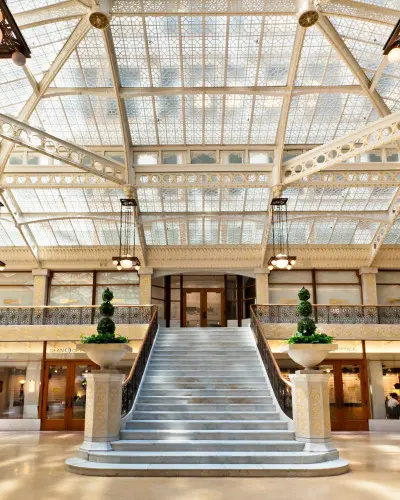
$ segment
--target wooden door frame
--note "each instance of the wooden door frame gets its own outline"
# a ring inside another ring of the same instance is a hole
[[[219,288],[206,287],[202,288],[182,288],[183,294],[183,307],[182,326],[186,328],[186,294],[195,292],[200,293],[200,327],[208,327],[207,316],[204,319],[203,315],[204,311],[207,315],[207,293],[212,292],[221,293],[221,326],[226,326],[225,294],[225,288]]]
[[[44,364],[43,385],[43,394],[39,414],[41,421],[41,430],[47,430],[51,431],[56,430],[64,430],[79,431],[84,429],[84,419],[73,419],[72,404],[74,394],[75,376],[76,366],[80,364],[89,365],[96,367],[97,365],[88,359],[46,359]],[[66,366],[67,370],[66,377],[64,416],[64,419],[46,419],[46,408],[48,400],[48,386],[49,380],[48,375],[48,368],[53,365]]]
[[[334,425],[334,430],[339,431],[360,431],[369,430],[368,420],[370,416],[370,406],[368,386],[368,379],[367,366],[364,359],[349,359],[343,358],[341,359],[326,359],[323,364],[329,364],[333,366],[333,370],[336,406],[337,404],[343,402],[343,380],[341,367],[345,364],[354,364],[360,366],[360,385],[363,414],[363,419],[358,421],[354,420],[345,420],[344,415],[343,407],[337,406],[337,412],[338,418]]]

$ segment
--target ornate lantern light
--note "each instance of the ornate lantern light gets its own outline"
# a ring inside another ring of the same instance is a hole
[[[390,63],[400,62],[400,20],[399,20],[393,30],[383,48],[383,53],[388,56],[388,59]]]
[[[272,217],[271,226],[273,246],[273,254],[268,262],[268,270],[279,269],[285,269],[290,270],[296,263],[296,256],[290,256],[289,245],[288,225],[287,218],[287,198],[273,198],[271,203]]]
[[[136,239],[135,209],[137,206],[136,200],[132,198],[119,199],[121,204],[120,215],[120,220],[119,237],[120,241],[119,250],[119,255],[113,258],[113,263],[117,268],[118,270],[125,269],[130,269],[134,268],[138,272],[141,265],[139,258],[135,256],[136,250],[135,237]]]
[[[31,58],[31,52],[8,7],[5,0],[0,0],[0,59],[12,59],[17,66],[24,66],[26,62],[26,57]]]

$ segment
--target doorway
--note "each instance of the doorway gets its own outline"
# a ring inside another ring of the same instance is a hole
[[[93,363],[86,360],[50,360],[45,362],[41,420],[41,430],[68,430],[79,431],[84,430],[84,426],[86,399],[86,373],[99,368]]]
[[[331,416],[331,427],[333,431],[365,431],[369,429],[368,423],[369,415],[369,404],[368,387],[366,367],[363,360],[330,360],[319,367],[321,369],[330,374],[329,387],[330,410]]]
[[[225,288],[188,288],[183,290],[183,327],[221,327],[226,326],[225,307]]]

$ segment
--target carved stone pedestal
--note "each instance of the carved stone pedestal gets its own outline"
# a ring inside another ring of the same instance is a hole
[[[317,452],[326,451],[335,451],[331,438],[330,412],[329,399],[329,391],[328,387],[329,375],[317,370],[299,370],[294,375],[290,375],[290,379],[293,385],[292,395],[293,397],[293,417],[295,430],[296,440],[305,443],[305,447],[304,451],[313,451]]]
[[[86,396],[86,408],[85,419],[84,440],[80,448],[80,454],[81,456],[90,451],[111,451],[111,442],[119,439],[121,415],[122,383],[125,376],[115,370],[103,370],[86,374],[87,385]]]

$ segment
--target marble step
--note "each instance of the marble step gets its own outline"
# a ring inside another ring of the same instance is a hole
[[[177,440],[187,441],[200,440],[214,441],[217,443],[220,441],[232,440],[245,441],[249,440],[276,441],[280,440],[285,441],[293,441],[295,437],[294,432],[287,430],[255,430],[251,429],[241,430],[189,430],[181,429],[171,430],[149,429],[144,430],[132,429],[122,431],[120,436],[122,440],[145,440],[149,441],[156,440],[168,440],[166,441]]]
[[[191,389],[179,389],[173,388],[173,393],[171,390],[155,389],[147,389],[143,387],[140,394],[140,397],[144,396],[149,397],[224,397],[269,397],[270,395],[268,389],[256,390],[258,389]]]
[[[289,464],[271,463],[251,464],[247,463],[215,464],[188,463],[174,464],[158,463],[154,464],[141,462],[136,464],[104,463],[89,461],[82,458],[71,458],[66,461],[67,470],[78,474],[92,476],[136,476],[185,477],[240,477],[311,477],[332,476],[342,474],[348,471],[348,462],[340,459],[314,463]]]
[[[243,383],[245,382],[251,386],[251,384],[260,384],[265,383],[264,377],[243,376],[233,375],[232,376],[228,375],[218,377],[208,376],[207,374],[203,374],[196,377],[192,376],[151,376],[146,373],[146,383],[191,383],[200,382],[212,384],[230,384]]]
[[[245,430],[249,429],[258,430],[287,430],[288,425],[286,422],[278,420],[271,420],[267,421],[259,420],[237,421],[233,420],[185,420],[187,421],[179,420],[129,420],[126,424],[126,429],[136,429],[149,430],[153,429],[160,430],[211,430],[215,431],[222,430]]]
[[[235,420],[239,421],[254,420],[279,420],[278,412],[274,411],[267,412],[263,411],[194,411],[185,411],[184,413],[180,411],[139,411],[135,409],[131,418],[133,420],[184,420]]]
[[[248,376],[261,377],[263,374],[261,368],[255,369],[240,369],[242,370],[220,367],[207,370],[193,369],[181,370],[177,370],[173,368],[168,369],[164,369],[156,367],[149,367],[147,373],[148,377],[203,377],[206,373],[208,377],[239,377],[243,376],[250,377]]]
[[[273,402],[272,398],[263,396],[261,397],[238,397],[216,396],[201,397],[197,396],[178,397],[176,396],[154,396],[142,393],[138,399],[138,403],[153,404],[155,403],[160,404],[211,404],[225,404],[229,405],[234,404],[261,404],[272,405]]]
[[[237,389],[242,390],[253,389],[264,390],[266,387],[265,382],[253,383],[251,381],[245,382],[215,382],[211,383],[204,380],[203,381],[189,382],[177,382],[173,383],[169,382],[146,382],[142,387],[141,391],[158,390],[164,390],[173,391],[177,389],[184,390],[193,390],[191,389],[200,390],[198,389],[207,390],[235,390]]]
[[[312,464],[321,463],[326,461],[326,453],[315,453],[313,454],[301,451],[288,452],[284,454],[277,452],[249,452],[245,451],[231,452],[217,452],[203,451],[187,452],[183,453],[179,452],[166,452],[158,453],[153,451],[145,452],[115,451],[107,452],[96,452],[90,453],[90,462],[107,463],[134,464],[145,462],[155,464]],[[338,457],[338,453],[334,452],[329,455],[332,460]]]
[[[177,437],[176,439],[164,440],[121,440],[110,443],[114,451],[152,451],[156,452],[173,451],[247,451],[274,451],[283,453],[293,451],[302,451],[304,447],[304,443],[287,440],[217,440],[199,440],[201,439],[192,440],[180,439]]]
[[[263,411],[267,412],[275,410],[275,405],[271,404],[228,404],[224,403],[216,404],[203,404],[191,403],[179,404],[165,403],[167,404],[159,403],[141,403],[139,402],[135,404],[135,411],[163,411],[182,412],[183,414],[187,411],[191,412],[194,411],[224,411],[228,412],[233,411],[241,411],[245,412],[252,411]]]

